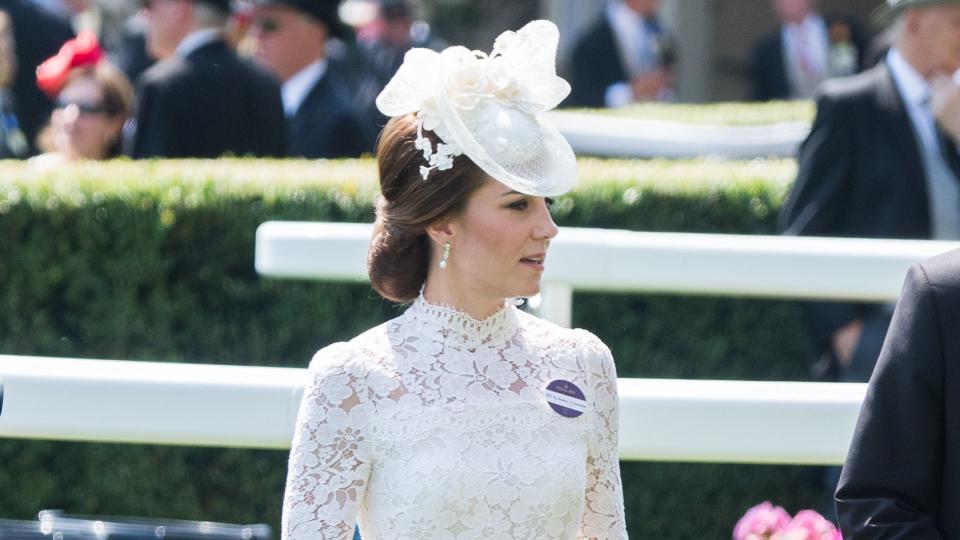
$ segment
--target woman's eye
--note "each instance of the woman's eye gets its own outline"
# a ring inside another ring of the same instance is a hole
[[[555,201],[554,199],[547,197],[549,198],[545,198],[545,202],[548,208],[552,207],[554,205]]]
[[[512,203],[508,207],[515,210],[523,210],[527,209],[529,204],[526,199],[522,199]]]

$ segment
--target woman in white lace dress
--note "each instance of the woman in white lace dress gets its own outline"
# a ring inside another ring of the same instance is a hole
[[[358,519],[364,539],[521,539],[626,538],[617,449],[618,412],[615,366],[607,346],[589,332],[562,328],[517,310],[512,299],[537,295],[550,241],[558,232],[549,212],[550,198],[569,190],[576,181],[576,161],[568,143],[539,115],[555,107],[571,90],[554,70],[558,33],[553,23],[536,20],[517,32],[502,33],[489,55],[454,46],[438,54],[421,48],[409,51],[400,70],[376,101],[381,111],[392,118],[382,132],[377,152],[382,194],[368,264],[372,284],[386,299],[411,304],[404,314],[347,342],[330,345],[317,353],[310,365],[311,380],[304,393],[291,450],[282,521],[283,539],[350,538]]]

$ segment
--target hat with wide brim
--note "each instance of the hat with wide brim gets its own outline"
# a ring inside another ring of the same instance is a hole
[[[303,13],[325,24],[328,29],[330,35],[344,40],[350,36],[350,32],[339,16],[339,8],[340,0],[255,0],[254,5],[258,7],[287,7]]]
[[[939,5],[950,5],[948,4],[960,5],[960,0],[887,0],[882,4],[874,9],[871,15],[871,20],[876,27],[884,28],[888,26],[902,13],[907,9],[928,7]]]

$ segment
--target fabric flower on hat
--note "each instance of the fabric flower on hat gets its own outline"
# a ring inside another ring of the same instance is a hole
[[[570,85],[556,74],[555,63],[560,31],[551,21],[532,21],[517,32],[504,32],[496,40],[490,54],[455,45],[439,53],[419,47],[408,51],[400,68],[376,99],[377,108],[385,115],[393,117],[416,113],[418,132],[416,148],[423,151],[426,164],[420,170],[425,181],[432,170],[446,170],[452,167],[454,157],[464,154],[491,177],[522,193],[544,196],[556,196],[570,189],[576,183],[576,161],[569,144],[555,128],[541,118],[540,114],[555,108],[570,92]],[[424,129],[435,133],[444,143],[435,148],[421,133]]]
[[[97,40],[96,35],[89,31],[83,31],[77,37],[66,42],[56,55],[43,62],[36,70],[37,87],[52,99],[56,98],[66,84],[69,75],[72,70],[79,67],[96,65],[103,57],[104,53]]]

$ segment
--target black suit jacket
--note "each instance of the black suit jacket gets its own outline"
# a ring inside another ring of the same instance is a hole
[[[35,140],[38,131],[49,122],[53,104],[51,100],[36,87],[36,67],[48,58],[56,54],[65,42],[74,37],[73,31],[67,22],[49,13],[26,0],[0,0],[0,8],[10,16],[16,47],[17,66],[13,90],[16,101],[15,106],[20,125],[30,144],[32,153],[36,151]]]
[[[956,328],[960,317],[960,251],[954,251],[913,266],[909,273],[879,360],[869,385],[836,495],[838,515],[845,540],[872,539],[902,539],[907,540],[960,539],[960,374],[960,331]]]
[[[792,92],[785,60],[784,42],[781,27],[774,32],[761,39],[754,47],[752,54],[751,72],[752,84],[752,99],[762,101],[791,98]],[[858,53],[857,72],[863,67],[864,47],[864,42],[857,26],[847,19],[825,16],[824,21],[828,28],[833,24],[844,24],[850,28],[852,36],[851,40]]]
[[[279,86],[269,75],[237,57],[223,41],[215,41],[199,48],[183,58],[173,57],[155,65],[143,73],[138,84],[134,116],[127,130],[126,151],[133,158],[167,157],[180,158],[192,157],[215,158],[225,154],[263,156],[283,156],[285,152],[285,124]]]
[[[324,158],[356,157],[365,152],[372,152],[372,127],[363,123],[353,106],[349,91],[337,73],[329,68],[308,94],[293,118],[288,121],[288,155],[293,157]]]
[[[764,101],[790,98],[792,94],[784,57],[782,32],[778,29],[775,33],[768,35],[755,45],[752,52],[751,72],[752,86],[751,96],[753,100]]]
[[[605,106],[605,92],[610,85],[620,82],[628,82],[629,78],[623,66],[623,61],[615,40],[612,28],[604,11],[588,28],[576,44],[573,54],[571,94],[565,105],[597,108]]]
[[[931,234],[928,194],[920,143],[916,138],[909,115],[885,61],[868,71],[848,78],[829,80],[822,85],[817,98],[817,114],[810,133],[800,148],[798,176],[781,212],[781,227],[784,234],[839,237],[927,239]],[[852,304],[814,304],[808,306],[807,317],[815,347],[819,350],[826,350],[833,332],[852,320],[865,317],[879,308],[875,306]],[[956,165],[960,159],[951,151],[952,164]]]

